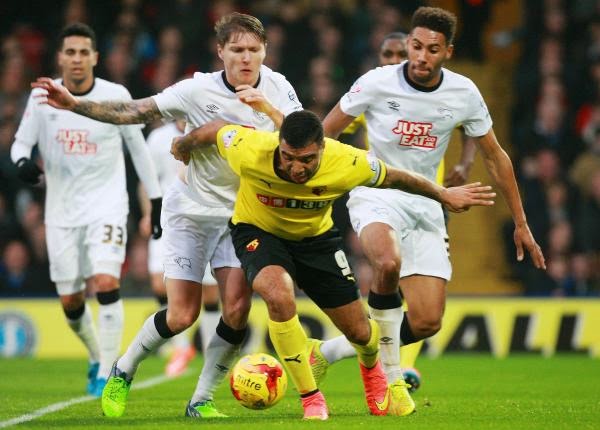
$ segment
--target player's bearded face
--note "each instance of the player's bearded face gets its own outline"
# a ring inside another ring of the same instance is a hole
[[[227,79],[230,84],[235,87],[243,84],[252,85],[256,84],[259,76],[260,68],[264,60],[266,53],[266,46],[254,34],[248,33],[234,33],[229,40],[224,46],[217,47],[219,57],[224,63],[224,67]]]
[[[94,67],[97,63],[98,58],[98,54],[93,48],[91,38],[80,36],[69,36],[64,39],[62,47],[58,54],[58,63],[61,68],[64,79],[74,82],[80,83],[92,77]]]
[[[316,172],[319,166],[323,150],[323,146],[314,142],[302,148],[294,148],[289,145],[282,139],[278,148],[279,156],[278,170],[282,173],[285,178],[293,182],[301,184],[306,182],[312,178]]]
[[[409,36],[408,45],[408,51],[409,67],[408,72],[410,79],[419,84],[426,86],[433,86],[437,84],[439,80],[441,68],[445,62],[451,58],[453,50],[453,45],[447,45],[445,36],[441,33],[422,27],[416,27]]]

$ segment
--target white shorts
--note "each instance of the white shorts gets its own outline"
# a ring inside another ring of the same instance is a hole
[[[230,214],[224,215],[224,208],[217,208],[203,207],[185,195],[181,188],[187,186],[177,179],[167,192],[163,199],[161,222],[163,229],[164,273],[166,278],[195,281],[201,283],[209,263],[212,270],[223,267],[240,267],[240,263],[235,254],[228,225]]]
[[[121,267],[125,259],[127,237],[126,220],[128,215],[115,215],[85,226],[69,228],[54,226],[46,226],[47,243],[51,280],[56,283],[59,295],[69,295],[81,291],[85,288],[84,280],[96,274],[107,274],[120,279]]]
[[[154,239],[150,238],[148,245],[148,269],[151,274],[164,274],[164,250],[163,239],[162,237],[158,239]],[[202,281],[202,285],[216,285],[217,283],[216,279],[215,279],[211,269],[207,266]]]
[[[400,278],[416,274],[437,277],[450,280],[452,272],[448,251],[448,239],[441,205],[432,199],[396,190],[359,187],[350,193],[350,197],[347,204],[352,225],[358,236],[366,225],[376,222],[384,223],[395,229],[400,248],[401,262]]]

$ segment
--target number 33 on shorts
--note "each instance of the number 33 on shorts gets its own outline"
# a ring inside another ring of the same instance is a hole
[[[125,241],[124,238],[125,238],[124,233],[124,228],[120,226],[116,226],[105,224],[103,227],[103,236],[102,243],[113,243],[114,245],[123,246]]]

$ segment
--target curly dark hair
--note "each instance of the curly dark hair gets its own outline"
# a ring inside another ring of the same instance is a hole
[[[445,36],[447,45],[453,44],[457,23],[456,15],[444,9],[433,7],[419,7],[412,16],[411,23],[411,33],[415,27],[423,27],[433,31],[441,33]]]

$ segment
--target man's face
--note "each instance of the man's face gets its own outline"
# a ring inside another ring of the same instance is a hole
[[[391,38],[384,41],[379,52],[379,63],[381,66],[398,64],[407,59],[407,52],[406,39],[401,39]]]
[[[80,83],[90,78],[93,74],[93,69],[96,65],[98,60],[98,53],[93,49],[91,39],[83,36],[69,36],[64,38],[62,47],[58,54],[58,63],[62,70],[63,79],[75,82]]]
[[[266,46],[253,33],[234,33],[226,43],[222,46],[218,45],[217,50],[219,57],[224,63],[224,68],[226,73],[227,79],[232,86],[236,87],[243,84],[254,85],[258,80],[260,68],[264,60],[266,53]]]
[[[315,142],[308,145],[303,148],[294,148],[288,145],[282,137],[278,148],[280,163],[279,168],[291,181],[300,184],[305,183],[314,176],[319,166],[323,150],[323,145],[319,145]]]
[[[453,45],[447,45],[445,36],[441,33],[422,27],[415,27],[408,39],[408,54],[409,64],[408,73],[410,78],[415,82],[421,85],[430,86],[437,84],[443,63],[451,58],[453,50]]]

